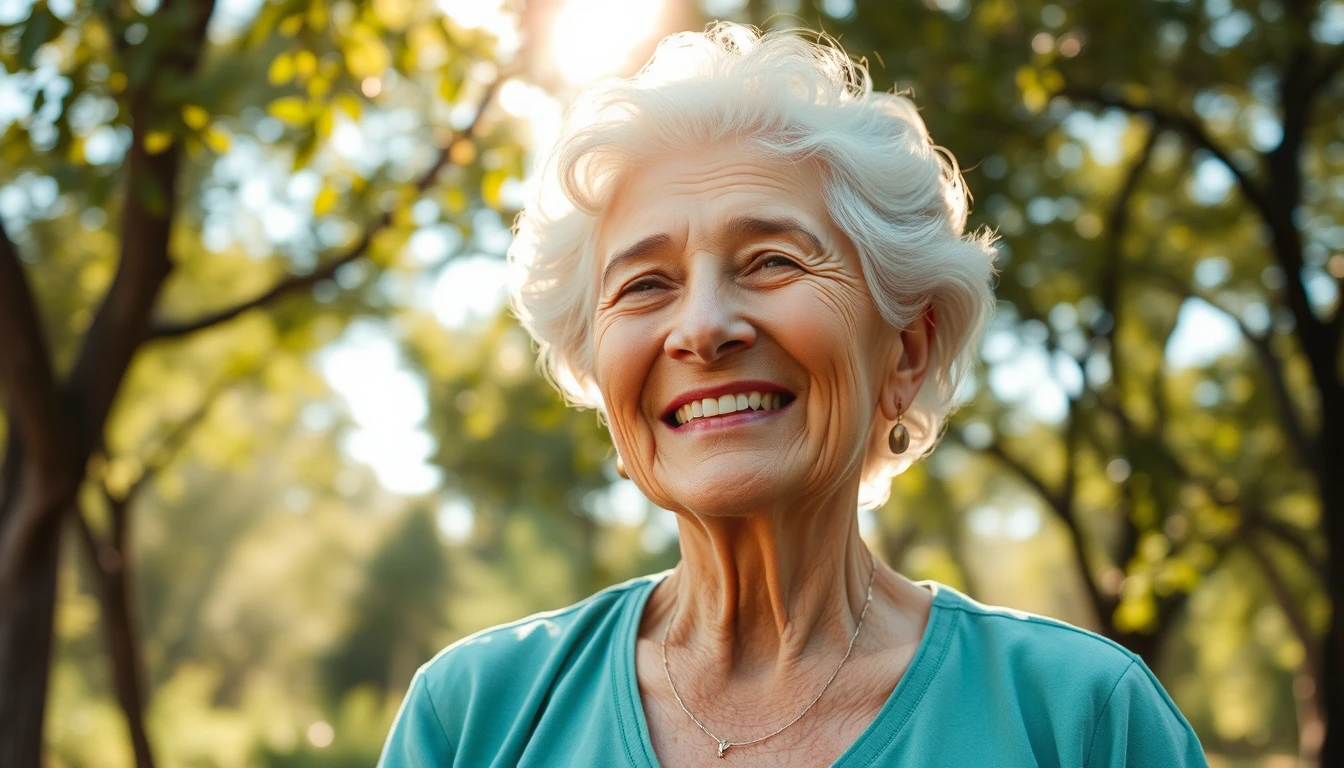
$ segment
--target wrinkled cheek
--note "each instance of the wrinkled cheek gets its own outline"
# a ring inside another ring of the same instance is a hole
[[[871,416],[866,414],[862,404],[864,395],[855,377],[841,376],[823,383],[818,382],[815,392],[809,399],[808,437],[807,442],[811,456],[812,483],[830,484],[856,470],[861,470]],[[835,370],[844,370],[843,361],[836,361]]]
[[[812,322],[799,326],[793,335],[795,355],[809,372],[810,388],[807,399],[807,442],[813,483],[829,483],[861,467],[876,403],[864,358],[869,346],[866,331],[853,309],[859,302],[841,297],[827,297],[823,304],[830,311],[811,313]]]
[[[633,464],[650,454],[652,447],[652,436],[643,414],[642,397],[649,370],[656,352],[649,349],[651,334],[643,333],[636,327],[625,327],[626,324],[599,324],[594,333],[594,377],[604,402],[608,424],[614,440],[629,470],[635,471]]]

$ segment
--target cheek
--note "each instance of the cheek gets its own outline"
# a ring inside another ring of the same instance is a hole
[[[807,373],[809,389],[806,400],[808,428],[819,471],[828,472],[849,461],[856,446],[864,443],[877,405],[877,386],[873,339],[878,334],[873,321],[881,322],[864,287],[842,285],[808,286],[780,303],[790,308],[789,314],[779,316],[776,336]]]
[[[870,388],[868,359],[873,331],[869,309],[871,301],[863,288],[841,285],[807,286],[795,296],[786,297],[782,303],[790,311],[781,320],[780,338],[784,340],[793,356],[808,370],[817,393],[829,401],[831,408],[856,406],[855,397],[861,398]]]
[[[605,403],[608,422],[620,449],[635,439],[643,420],[642,395],[649,371],[661,350],[661,342],[649,323],[638,317],[598,318],[594,328],[594,379]]]

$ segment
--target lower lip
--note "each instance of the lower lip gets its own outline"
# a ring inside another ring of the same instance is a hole
[[[681,426],[671,428],[674,432],[681,433],[718,430],[751,424],[767,420],[780,414],[792,406],[792,402],[772,410],[755,410],[737,411],[727,415],[694,419]]]

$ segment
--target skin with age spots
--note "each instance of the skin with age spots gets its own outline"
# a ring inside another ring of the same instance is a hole
[[[594,321],[593,377],[601,393],[614,441],[631,478],[653,502],[678,514],[683,561],[651,596],[642,619],[636,664],[643,704],[656,751],[663,765],[721,765],[714,743],[680,709],[666,683],[659,647],[665,628],[671,673],[687,707],[719,737],[740,742],[763,736],[793,719],[816,695],[843,656],[863,606],[871,565],[854,513],[867,451],[923,384],[934,332],[924,317],[898,331],[878,314],[853,245],[830,219],[822,194],[820,165],[760,162],[743,148],[727,143],[660,158],[622,181],[602,217],[594,278],[599,284]],[[730,750],[722,760],[740,765],[819,765],[836,760],[872,721],[905,670],[927,624],[931,595],[879,562],[871,605],[852,654],[825,694],[802,720],[766,742]],[[696,391],[748,392],[745,382],[769,383],[782,393],[780,409],[741,412],[679,425],[670,410]]]

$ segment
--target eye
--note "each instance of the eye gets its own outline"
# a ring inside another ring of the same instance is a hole
[[[794,259],[779,253],[772,252],[764,255],[760,260],[760,268],[765,269],[792,268],[799,268],[798,264]]]
[[[639,294],[648,293],[659,290],[662,286],[658,279],[653,277],[645,277],[636,280],[624,288],[619,295],[624,296],[634,294]]]

